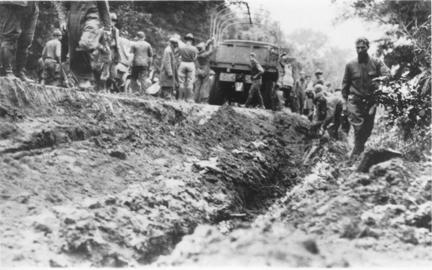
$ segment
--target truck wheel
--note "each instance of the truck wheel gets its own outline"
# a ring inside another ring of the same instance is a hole
[[[221,84],[219,80],[219,72],[217,72],[214,76],[214,81],[210,91],[209,100],[209,104],[214,105],[221,105],[223,104],[225,99],[224,98],[223,91],[221,88]]]

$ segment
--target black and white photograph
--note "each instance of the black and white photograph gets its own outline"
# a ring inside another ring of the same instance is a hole
[[[299,268],[432,268],[431,0],[279,0],[109,1],[1,1],[0,6],[0,268],[166,268]]]

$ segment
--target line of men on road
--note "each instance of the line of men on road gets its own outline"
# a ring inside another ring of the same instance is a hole
[[[380,84],[375,80],[381,76],[390,77],[389,70],[381,60],[372,57],[368,55],[369,41],[365,38],[359,38],[356,42],[357,59],[350,61],[346,66],[341,90],[331,94],[325,90],[321,71],[317,71],[312,90],[309,86],[309,78],[303,74],[299,81],[295,83],[286,56],[282,55],[281,65],[283,70],[279,85],[284,94],[285,104],[295,111],[307,115],[309,119],[314,121],[317,127],[324,129],[334,128],[332,134],[336,135],[340,124],[345,125],[344,116],[347,116],[354,130],[354,148],[350,156],[356,156],[364,151],[365,144],[373,129],[376,107],[374,94]],[[105,88],[109,81],[115,84],[114,71],[118,64],[127,65],[124,59],[126,55],[122,49],[119,32],[115,25],[116,16],[109,13],[108,1],[77,1],[73,2],[54,2],[60,20],[60,30],[53,31],[53,39],[46,44],[42,54],[43,68],[42,83],[50,83],[62,76],[67,77],[61,65],[62,57],[60,37],[67,30],[69,67],[81,89],[90,88],[95,80],[101,88]],[[161,96],[168,99],[179,98],[188,101],[204,102],[208,99],[209,93],[210,78],[209,58],[212,52],[212,39],[204,44],[193,45],[195,39],[191,33],[184,37],[185,43],[181,42],[178,35],[170,38],[163,55],[160,76]],[[30,81],[24,72],[29,48],[32,42],[39,13],[38,1],[1,1],[0,6],[0,75],[25,81]],[[140,78],[146,76],[152,63],[153,52],[151,47],[145,40],[145,34],[139,31],[137,42],[131,46],[132,62],[132,81],[141,88]],[[264,71],[252,52],[250,58],[251,62],[252,84],[246,104],[248,107],[252,98],[257,95],[260,107],[264,106],[260,90],[261,78]],[[195,74],[199,78],[195,82]]]

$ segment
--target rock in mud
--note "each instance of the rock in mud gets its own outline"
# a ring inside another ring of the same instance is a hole
[[[123,160],[126,160],[127,158],[127,156],[125,152],[120,150],[114,150],[110,152],[110,156]]]
[[[393,150],[387,149],[371,149],[364,153],[363,157],[357,169],[360,172],[368,172],[370,167],[374,165],[379,163],[384,162],[393,158],[402,157],[402,153]]]

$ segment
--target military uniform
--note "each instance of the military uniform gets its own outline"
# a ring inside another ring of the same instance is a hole
[[[9,76],[13,74],[12,67],[12,63],[15,57],[15,74],[20,78],[24,80],[28,80],[23,72],[27,60],[28,50],[31,45],[33,39],[39,12],[38,2],[33,1],[4,1],[0,3],[0,62],[5,73]]]
[[[210,58],[213,52],[213,47],[202,48],[202,50],[198,53],[197,60],[197,76],[194,89],[195,93],[195,101],[198,103],[202,102],[207,103],[209,98],[210,92]]]
[[[196,59],[198,54],[198,50],[192,45],[189,44],[179,45],[179,54],[181,58],[181,61],[177,71],[178,79],[180,87],[179,88],[179,99],[183,99],[189,101],[194,101],[193,92],[193,86],[195,78],[196,68],[194,63]]]
[[[342,94],[347,101],[348,118],[354,129],[355,143],[352,155],[357,155],[363,152],[365,143],[371,134],[374,124],[375,112],[372,108],[375,103],[375,100],[373,94],[378,87],[377,83],[373,82],[373,79],[382,76],[389,76],[390,74],[388,67],[380,60],[369,56],[361,63],[357,58],[346,65],[342,85]]]
[[[69,37],[68,38],[69,43],[70,65],[71,70],[80,81],[85,80],[94,80],[94,68],[99,68],[101,62],[105,67],[110,60],[110,44],[104,44],[108,42],[104,36],[104,29],[109,31],[111,24],[108,1],[73,1],[64,5],[70,5],[69,14],[67,24]],[[100,51],[92,54],[97,49]]]
[[[162,59],[161,63],[159,83],[161,87],[161,97],[166,99],[170,99],[174,97],[174,92],[176,81],[175,73],[176,69],[176,61],[173,47],[169,44],[164,50]]]
[[[61,77],[60,74],[61,49],[61,41],[55,38],[47,42],[43,50],[42,55],[43,61],[44,63],[43,68],[42,77],[44,84],[53,85],[59,85]]]
[[[261,94],[262,75],[264,71],[263,67],[257,62],[251,65],[251,76],[252,84],[251,84],[247,100],[245,104],[246,107],[250,106],[255,95],[258,99],[260,107],[264,108],[264,104],[262,95]]]

